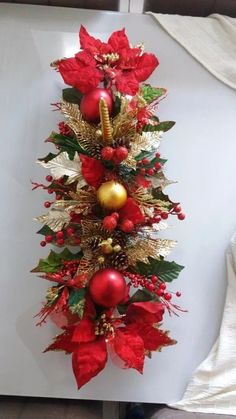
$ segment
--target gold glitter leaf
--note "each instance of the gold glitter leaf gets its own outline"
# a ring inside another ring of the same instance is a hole
[[[151,216],[153,212],[154,209],[157,209],[161,211],[167,211],[170,206],[171,205],[169,201],[165,201],[158,199],[154,198],[151,193],[147,191],[148,190],[141,187],[131,194],[133,198],[134,199],[138,202],[142,210],[147,216]]]
[[[81,173],[81,163],[79,159],[79,156],[77,152],[75,154],[74,160],[70,160],[67,152],[62,152],[50,161],[46,163],[43,161],[38,161],[39,164],[48,169],[50,169],[52,175],[54,179],[58,179],[66,175],[68,178],[66,183],[69,184],[73,183],[74,181],[78,179],[80,183],[86,185],[86,183],[83,179]]]
[[[68,213],[63,209],[56,209],[52,208],[47,214],[34,218],[34,220],[38,221],[43,224],[48,226],[49,228],[55,232],[59,231],[64,227],[68,225],[70,221],[70,217]]]
[[[156,259],[160,258],[160,256],[164,257],[168,255],[172,249],[176,244],[176,242],[172,240],[162,239],[153,240],[151,239],[147,239],[143,240],[139,239],[131,246],[126,249],[126,253],[129,261],[129,265],[135,266],[137,261],[141,261],[147,263],[148,263],[148,257],[152,257]]]

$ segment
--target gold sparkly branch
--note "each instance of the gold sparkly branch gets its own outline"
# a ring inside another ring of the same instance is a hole
[[[99,107],[100,117],[102,129],[102,133],[104,141],[106,141],[110,143],[112,142],[112,130],[109,117],[109,113],[107,104],[103,97],[102,99],[101,97],[99,104]]]

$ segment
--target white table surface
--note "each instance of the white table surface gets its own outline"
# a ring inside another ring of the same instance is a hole
[[[0,3],[0,49],[1,53],[0,80],[1,151],[0,156],[1,199],[2,203],[1,218],[0,367],[0,394],[151,402],[174,402],[180,398],[195,367],[204,359],[217,335],[223,306],[225,287],[225,270],[224,253],[231,235],[236,228],[235,160],[236,152],[235,129],[235,92],[218,81],[203,68],[180,46],[161,29],[151,16],[89,11],[50,7],[14,5]],[[169,159],[167,166],[167,176],[180,182],[168,188],[172,198],[182,202],[187,218],[185,222],[172,221],[172,227],[165,232],[165,237],[179,240],[178,248],[172,253],[171,258],[186,266],[178,281],[172,284],[171,289],[181,289],[183,293],[181,304],[190,311],[179,318],[166,318],[164,325],[179,342],[176,346],[164,349],[162,353],[153,354],[152,360],[147,360],[143,377],[134,371],[122,371],[112,365],[78,392],[73,377],[70,358],[60,353],[41,354],[42,350],[57,332],[53,325],[36,329],[33,316],[38,310],[48,284],[29,273],[30,269],[36,265],[38,258],[47,254],[49,248],[43,249],[39,247],[38,225],[31,221],[34,216],[42,213],[44,209],[42,204],[47,195],[42,192],[31,193],[30,179],[42,181],[46,173],[34,163],[36,158],[47,154],[49,147],[42,143],[59,119],[59,114],[51,112],[50,103],[59,100],[63,85],[58,74],[50,69],[49,64],[52,60],[70,55],[77,50],[77,32],[82,22],[90,32],[103,38],[114,30],[125,27],[132,43],[145,42],[146,49],[159,55],[160,65],[150,81],[169,90],[169,97],[161,103],[159,115],[163,119],[173,119],[177,121],[176,127],[167,134],[162,144],[162,154]]]

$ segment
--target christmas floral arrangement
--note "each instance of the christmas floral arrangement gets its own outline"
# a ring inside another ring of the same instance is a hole
[[[176,244],[173,240],[159,238],[159,231],[167,228],[167,220],[170,215],[185,219],[179,203],[175,203],[162,191],[170,182],[165,176],[163,169],[166,160],[161,157],[158,149],[162,135],[175,124],[171,121],[161,122],[155,114],[155,108],[166,95],[166,90],[143,83],[159,64],[155,55],[145,52],[143,45],[131,47],[124,30],[114,32],[106,43],[89,35],[85,28],[81,27],[79,35],[80,41],[80,50],[74,57],[57,60],[51,64],[60,74],[68,87],[62,91],[62,101],[53,105],[65,118],[59,125],[58,132],[52,132],[46,142],[55,145],[55,152],[37,160],[39,164],[51,172],[46,177],[47,184],[33,183],[33,189],[41,187],[49,193],[49,199],[43,205],[49,212],[36,218],[43,226],[38,232],[45,237],[40,244],[57,246],[58,250],[51,250],[46,259],[41,259],[33,272],[40,273],[40,277],[52,283],[40,313],[40,324],[44,323],[48,316],[62,329],[45,351],[61,350],[72,355],[73,371],[79,388],[104,369],[109,355],[114,362],[123,368],[134,368],[142,374],[145,356],[150,358],[153,351],[160,351],[163,347],[177,343],[161,327],[164,311],[177,314],[180,308],[173,300],[182,294],[168,291],[168,283],[177,278],[183,267],[175,263],[164,259]]]

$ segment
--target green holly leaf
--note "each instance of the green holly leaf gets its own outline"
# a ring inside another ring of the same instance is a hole
[[[51,228],[46,225],[44,225],[38,232],[37,230],[37,234],[40,234],[44,236],[49,235],[53,235],[56,234],[52,231],[54,230],[49,229]]]
[[[75,153],[76,152],[84,154],[89,154],[81,147],[76,138],[70,137],[52,132],[49,137],[48,142],[51,142],[60,148],[61,153],[62,152],[66,151],[68,154],[70,159],[73,160]]]
[[[143,290],[137,290],[133,295],[130,300],[131,303],[138,302],[155,301],[159,300],[158,299],[158,297],[153,293],[145,289],[141,289]]]
[[[78,89],[74,88],[66,88],[62,90],[62,97],[64,101],[75,104],[80,104],[81,100],[83,95],[82,94]]]
[[[120,112],[121,104],[121,97],[117,95],[116,94],[115,99],[113,105],[113,116],[115,116]]]
[[[138,261],[136,265],[136,271],[143,276],[156,275],[163,281],[166,282],[171,282],[179,276],[179,274],[184,268],[183,266],[179,265],[173,261],[171,262],[163,260],[158,260],[150,257],[148,258],[149,262],[150,263],[146,263]]]
[[[85,289],[82,289],[78,290],[73,290],[70,292],[69,301],[69,310],[70,310],[72,314],[77,314],[81,319],[83,316],[85,304],[85,298],[84,298],[86,291]]]
[[[155,125],[149,124],[144,125],[142,129],[143,132],[154,132],[161,131],[165,132],[171,129],[175,124],[175,122],[173,121],[164,121]]]
[[[47,258],[45,259],[40,259],[38,265],[30,272],[38,273],[36,272],[50,273],[54,273],[56,272],[63,267],[63,261],[67,261],[81,258],[82,255],[81,252],[74,254],[69,251],[69,249],[65,248],[61,253],[57,253],[52,250],[50,252]]]
[[[54,154],[50,152],[49,154],[48,152],[48,155],[42,158],[37,159],[40,161],[42,161],[46,163],[48,162],[57,156],[57,154]]]
[[[147,84],[143,84],[141,87],[141,94],[142,96],[148,104],[149,104],[158,99],[159,99],[166,94],[167,90],[163,88],[152,87],[151,85]]]
[[[163,193],[163,191],[159,188],[153,188],[152,190],[152,194],[155,199],[158,199],[165,202],[169,202],[170,203],[170,207],[172,207],[179,204],[177,203],[179,202],[175,203],[170,199],[168,195]]]

